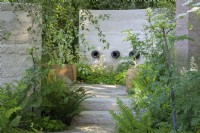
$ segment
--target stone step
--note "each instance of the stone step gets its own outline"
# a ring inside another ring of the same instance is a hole
[[[115,127],[114,125],[108,125],[110,124],[104,125],[106,124],[101,125],[97,124],[83,124],[81,125],[77,125],[79,126],[72,127],[72,129],[66,131],[58,132],[56,133],[114,133]]]
[[[97,97],[99,98],[93,97],[95,98],[89,98],[84,101],[81,106],[85,109],[83,110],[90,111],[104,111],[113,110],[117,110],[117,99],[115,98],[101,98]],[[126,98],[120,98],[124,103],[128,104],[129,100]]]
[[[108,85],[94,85],[80,84],[77,86],[81,87],[85,87],[83,88],[89,92],[92,96],[84,101],[81,106],[86,110],[84,111],[83,111],[73,119],[72,125],[72,129],[67,131],[63,131],[62,133],[114,133],[115,126],[114,125],[113,121],[109,112],[109,110],[113,110],[116,111],[117,109],[117,98],[119,98],[124,102],[128,104],[129,104],[129,100],[130,99],[126,98],[127,94],[124,86]]]
[[[112,93],[114,94],[109,94],[105,92],[94,92],[88,91],[89,94],[91,94],[91,96],[99,98],[122,98],[126,96],[128,95],[126,94],[116,94]]]
[[[127,93],[126,90],[124,86],[114,85],[90,85],[80,84],[76,86],[82,87],[90,93],[96,96],[97,97],[105,96],[106,98],[106,96],[109,97],[118,96],[116,97],[120,96],[124,96],[128,94]]]
[[[72,125],[88,124],[113,124],[113,121],[110,114],[109,115],[109,111],[82,111],[80,114],[75,117],[72,123]]]

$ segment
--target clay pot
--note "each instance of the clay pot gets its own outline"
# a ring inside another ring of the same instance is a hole
[[[76,70],[75,65],[71,64],[65,64],[61,66],[60,65],[56,65],[54,66],[56,74],[56,75],[61,77],[66,76],[72,81],[74,81],[72,82],[76,81]]]
[[[66,84],[70,85],[74,82],[76,81],[76,70],[75,65],[67,64],[65,64],[61,66],[59,65],[54,65],[52,70],[51,68],[48,73],[48,83],[52,83],[55,79],[56,81],[56,78],[62,79]]]

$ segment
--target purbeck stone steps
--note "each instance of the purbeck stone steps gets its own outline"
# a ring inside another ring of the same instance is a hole
[[[98,124],[99,125],[89,124],[83,124],[79,125],[75,126],[77,127],[73,127],[73,129],[61,132],[58,133],[114,133],[114,128],[115,126],[113,124],[109,125],[111,124],[104,125],[106,124],[102,125]]]
[[[61,133],[114,133],[115,126],[110,114],[109,111],[112,110],[116,111],[117,109],[117,98],[120,98],[123,102],[128,103],[129,100],[126,97],[126,93],[125,88],[124,86],[106,85],[89,85],[83,84],[85,85],[77,85],[83,87],[84,87],[85,90],[89,90],[87,91],[93,95],[89,98],[85,100],[82,104],[82,107],[85,109],[79,115],[75,117],[72,123],[72,129],[67,131]]]
[[[109,113],[109,111],[85,111],[81,112],[76,118],[75,116],[74,123],[77,124],[112,124],[113,122],[111,117]]]
[[[85,100],[82,104],[82,106],[86,112],[88,110],[93,111],[104,111],[113,110],[117,110],[117,98],[106,98],[98,97],[100,98],[93,97],[91,98],[89,98]],[[123,102],[128,103],[129,100],[121,97],[119,97]]]

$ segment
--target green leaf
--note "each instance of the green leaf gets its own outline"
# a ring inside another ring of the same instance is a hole
[[[194,126],[198,125],[200,122],[200,118],[199,117],[197,118],[193,118],[191,121],[191,125]]]
[[[12,120],[9,125],[9,127],[17,127],[18,126],[20,122],[21,116],[17,116],[13,119]]]

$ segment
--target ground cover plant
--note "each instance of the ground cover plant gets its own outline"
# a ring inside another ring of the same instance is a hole
[[[118,65],[117,69],[114,69],[113,66],[101,67],[102,66],[94,67],[90,66],[92,65],[88,65],[83,63],[79,63],[78,65],[77,63],[77,78],[78,82],[90,84],[107,84],[114,85],[118,84],[121,85],[125,85],[125,83],[126,73],[129,67],[130,67],[129,63],[122,63]]]

